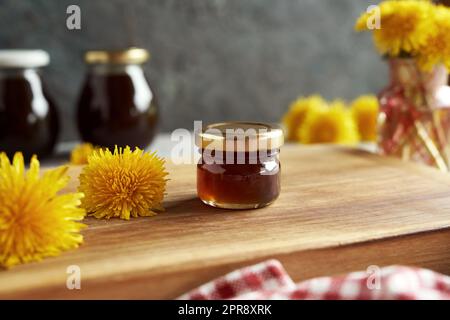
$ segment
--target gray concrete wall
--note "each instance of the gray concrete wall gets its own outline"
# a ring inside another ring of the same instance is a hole
[[[42,48],[49,51],[52,61],[46,72],[47,83],[59,105],[64,123],[63,141],[77,138],[74,122],[74,107],[84,72],[83,53],[87,49],[112,48],[134,45],[148,48],[153,56],[146,70],[159,99],[162,115],[162,130],[167,131],[180,127],[192,128],[193,119],[208,122],[235,119],[277,121],[290,101],[299,95],[319,93],[328,98],[341,97],[350,99],[360,94],[378,91],[386,81],[386,68],[374,50],[368,34],[356,34],[353,30],[354,19],[373,2],[356,0],[87,0],[0,0],[0,48]],[[66,7],[71,4],[78,4],[81,8],[82,31],[69,31],[66,27]]]

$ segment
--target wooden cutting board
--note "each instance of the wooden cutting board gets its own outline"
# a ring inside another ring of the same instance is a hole
[[[85,219],[90,228],[83,231],[86,240],[83,246],[58,257],[0,272],[0,298],[173,298],[209,280],[239,267],[271,258],[279,259],[293,279],[298,281],[317,276],[337,274],[354,270],[364,270],[370,265],[406,264],[431,268],[450,275],[450,176],[430,168],[341,147],[319,146],[312,147],[286,146],[281,152],[282,170],[282,194],[274,204],[263,209],[240,211],[232,211],[217,209],[202,204],[196,196],[195,166],[188,165],[178,166],[168,164],[170,180],[165,201],[166,212],[155,217],[134,219],[130,221]],[[75,264],[81,269],[81,290],[66,289],[67,267]],[[72,181],[68,190],[75,190],[80,168],[71,168]]]

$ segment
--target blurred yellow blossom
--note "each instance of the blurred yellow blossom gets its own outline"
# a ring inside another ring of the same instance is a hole
[[[441,63],[444,64],[450,71],[450,9],[443,6],[436,6],[435,10],[433,11],[434,21],[437,30],[429,36],[424,46],[423,46],[418,54],[418,63],[421,68],[426,71],[430,71],[434,65]]]
[[[330,108],[319,108],[308,113],[303,124],[299,129],[300,141],[305,144],[322,143],[353,144],[358,143],[358,133],[350,111],[346,107],[342,101],[336,100],[330,104]]]
[[[377,135],[377,121],[379,106],[378,100],[375,96],[371,95],[364,95],[359,97],[352,102],[351,107],[352,114],[358,130],[360,137],[362,141],[376,141]]]
[[[283,123],[287,131],[287,139],[291,141],[300,141],[299,133],[299,129],[302,125],[305,118],[308,113],[313,110],[324,109],[327,107],[327,103],[323,98],[318,95],[314,95],[307,97],[301,97],[294,101],[290,104],[289,109],[283,118]]]
[[[95,148],[92,144],[88,143],[84,143],[76,145],[73,149],[72,149],[70,157],[70,163],[74,165],[80,165],[87,164],[88,157],[95,149]]]
[[[362,14],[356,22],[355,27],[356,31],[373,31],[374,42],[376,46],[381,54],[387,54],[390,56],[398,56],[401,54],[412,54],[420,51],[429,36],[435,34],[436,30],[432,17],[434,6],[431,2],[427,1],[393,0],[382,1],[378,6],[380,15],[380,28],[370,28],[371,24],[370,22],[374,17],[377,12],[376,9]]]

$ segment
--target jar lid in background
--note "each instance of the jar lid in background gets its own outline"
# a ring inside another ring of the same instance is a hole
[[[91,64],[141,64],[146,62],[150,58],[150,54],[146,49],[138,48],[130,48],[122,50],[110,50],[112,51],[105,50],[101,50],[87,51],[85,55],[85,59],[86,63]]]
[[[283,130],[277,125],[254,122],[224,122],[222,123],[217,123],[206,126],[196,137],[196,145],[203,149],[208,149],[224,151],[237,151],[254,152],[260,150],[268,150],[280,148],[284,142]],[[239,146],[239,141],[243,141],[243,145]],[[234,150],[228,150],[231,146]]]
[[[11,50],[0,50],[0,67],[7,68],[33,68],[45,66],[49,64],[50,60],[49,54],[43,50],[36,50],[16,49]]]

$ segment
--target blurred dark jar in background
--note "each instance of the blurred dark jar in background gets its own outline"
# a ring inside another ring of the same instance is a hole
[[[145,49],[131,48],[126,50],[116,51],[90,51],[86,53],[85,60],[88,65],[88,70],[78,103],[78,126],[82,139],[95,145],[112,148],[116,145],[145,148],[150,144],[156,132],[158,119],[158,110],[153,92],[145,76],[142,66],[149,58],[149,53]]]
[[[35,154],[42,158],[52,152],[57,139],[59,128],[57,110],[44,87],[40,73],[40,68],[49,64],[49,56],[47,52],[40,50],[0,50],[0,150],[11,156],[17,151],[21,151],[26,158]]]

